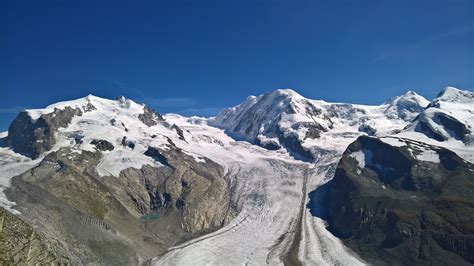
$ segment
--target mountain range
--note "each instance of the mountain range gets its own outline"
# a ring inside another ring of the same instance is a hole
[[[90,95],[79,99],[53,104],[45,108],[20,111],[6,132],[0,134],[0,263],[5,264],[151,264],[155,265],[220,264],[356,265],[363,264],[397,265],[428,264],[473,265],[474,254],[474,92],[447,87],[430,101],[411,91],[376,106],[330,102],[307,99],[291,89],[282,89],[245,99],[241,104],[224,110],[213,118],[185,117],[174,114],[163,115],[149,107],[121,96],[114,99],[105,99]]]

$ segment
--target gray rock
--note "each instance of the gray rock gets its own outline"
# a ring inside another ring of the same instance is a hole
[[[51,113],[42,115],[33,123],[27,111],[21,111],[9,127],[8,132],[8,145],[16,152],[34,159],[44,152],[50,150],[56,142],[56,138],[55,136],[59,128],[67,126],[71,121],[73,117],[82,115],[82,111],[79,109],[73,109],[70,107],[66,107],[63,109],[56,109]]]
[[[192,233],[217,229],[224,225],[232,216],[234,212],[230,205],[229,194],[226,181],[223,179],[224,172],[222,167],[216,163],[204,157],[205,162],[196,162],[194,158],[184,153],[171,142],[168,150],[150,147],[146,154],[158,160],[168,167],[170,171],[161,184],[156,187],[155,192],[151,194],[154,204],[154,208],[163,209],[172,209],[179,212],[182,218],[181,224],[185,230]]]
[[[144,113],[139,115],[138,118],[141,121],[146,125],[150,127],[151,126],[157,125],[160,121],[164,121],[164,119],[158,112],[147,106],[145,106],[144,109]]]
[[[124,146],[129,148],[133,150],[135,147],[135,143],[131,141],[125,136],[122,139],[121,144]]]
[[[83,107],[83,111],[85,112],[89,112],[97,110],[97,109],[92,103],[88,102],[86,106]]]
[[[445,128],[448,133],[449,131],[450,136],[445,136],[439,133],[438,129],[434,128],[431,124],[427,122],[428,118],[423,114],[418,116],[415,120],[418,121],[418,124],[414,131],[420,132],[424,134],[429,137],[439,141],[445,141],[451,138],[457,139],[465,142],[467,136],[471,133],[467,126],[453,117],[442,112],[436,112],[432,120],[437,124]]]
[[[179,137],[179,139],[184,140],[182,141],[186,141],[186,139],[185,139],[183,130],[180,128],[175,124],[174,123],[171,127],[171,129],[174,129],[177,133]]]
[[[90,144],[95,145],[96,148],[100,151],[110,151],[114,149],[114,148],[113,144],[108,141],[104,140],[100,140],[96,139],[90,142]]]

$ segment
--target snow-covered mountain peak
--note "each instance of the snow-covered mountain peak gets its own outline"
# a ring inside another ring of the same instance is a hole
[[[462,112],[466,112],[472,114],[472,110],[474,110],[474,92],[464,90],[460,90],[456,88],[452,87],[447,87],[441,91],[438,95],[428,106],[430,108],[434,108],[450,110],[455,116],[459,116],[463,117]],[[454,112],[458,114],[454,114]]]
[[[410,90],[399,96],[396,96],[387,101],[386,104],[392,104],[390,105],[396,104],[402,102],[412,102],[425,107],[430,103],[427,99],[413,91]]]
[[[398,105],[400,105],[413,104],[424,108],[431,102],[427,100],[427,99],[413,91],[407,91],[407,92],[401,95],[397,96],[394,97],[385,102],[384,104],[393,106]]]
[[[434,103],[438,102],[442,102],[471,103],[474,99],[474,92],[462,90],[452,87],[447,87],[441,91],[433,101]]]
[[[294,97],[297,98],[303,98],[303,96],[302,96],[298,93],[292,89],[291,88],[287,88],[285,89],[279,89],[272,91],[267,94],[272,95],[285,95],[292,98]]]
[[[217,115],[211,123],[225,128],[232,127],[232,131],[242,136],[251,135],[249,138],[254,138],[262,128],[261,126],[264,126],[273,123],[281,118],[282,114],[296,114],[301,108],[297,107],[299,101],[304,99],[301,95],[290,89],[280,89],[257,96],[250,96],[239,105],[226,109]],[[253,121],[243,129],[243,125],[238,126],[240,121]]]
[[[29,109],[25,110],[30,116],[32,121],[35,121],[42,115],[53,113],[56,109],[62,110],[68,107],[74,109],[78,109],[82,112],[98,111],[109,112],[117,112],[124,111],[135,114],[140,114],[144,112],[145,105],[137,103],[132,100],[126,98],[122,96],[118,97],[114,100],[107,99],[96,96],[89,94],[87,96],[73,100],[66,101],[55,103],[50,105],[45,108],[37,109]]]
[[[16,152],[32,158],[37,158],[49,151],[71,145],[80,149],[89,150],[95,150],[95,141],[109,142],[112,147],[128,142],[124,139],[130,140],[153,136],[153,127],[161,124],[165,127],[170,127],[159,113],[143,104],[139,104],[124,97],[119,97],[114,100],[89,95],[78,99],[55,103],[41,109],[31,109],[20,112],[9,128],[7,140],[8,145]],[[134,146],[139,149],[139,144]]]
[[[418,95],[415,91],[409,91],[401,95],[394,97],[383,104],[388,105],[388,106],[385,112],[388,116],[395,118],[400,118],[406,121],[411,121],[421,112],[427,107],[430,102],[422,96]]]
[[[462,91],[456,88],[451,86],[448,86],[446,87],[438,93],[437,98],[439,98],[443,96],[456,95],[460,93]]]

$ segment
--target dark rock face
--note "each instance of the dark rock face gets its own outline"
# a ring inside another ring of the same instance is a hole
[[[452,136],[456,139],[464,141],[466,135],[470,134],[470,132],[466,126],[466,125],[462,123],[453,117],[448,115],[444,113],[437,113],[434,119],[434,121],[443,126],[451,132]]]
[[[98,150],[103,151],[110,151],[114,149],[114,148],[113,144],[105,140],[92,140],[90,143],[90,144],[95,145]]]
[[[88,102],[86,106],[83,107],[83,111],[85,112],[89,112],[97,110],[97,109],[92,103]]]
[[[422,115],[421,115],[415,119],[419,121],[417,127],[415,130],[424,134],[428,137],[432,138],[438,141],[446,141],[450,137],[454,138],[458,140],[465,141],[467,135],[471,133],[465,124],[459,121],[455,118],[442,112],[436,112],[432,119],[435,123],[443,127],[450,133],[449,137],[442,134],[435,128],[430,125],[426,120],[429,120]]]
[[[269,143],[263,143],[258,140],[258,139],[254,142],[258,145],[268,150],[277,150],[281,149],[281,146],[276,143],[271,142]]]
[[[158,148],[150,147],[143,153],[147,156],[152,157],[154,160],[159,162],[166,166],[172,167],[171,166],[168,162],[167,158],[161,154],[161,152]]]
[[[141,121],[146,125],[150,127],[158,124],[158,122],[163,121],[164,121],[164,118],[156,111],[146,106],[144,108],[144,113],[139,115],[138,118]]]
[[[79,109],[73,109],[70,107],[66,107],[63,109],[56,109],[51,113],[41,115],[35,122],[31,122],[31,118],[26,111],[21,111],[8,129],[8,145],[16,152],[31,158],[35,159],[42,153],[51,149],[56,142],[55,135],[59,128],[67,126],[75,115],[82,115],[82,111]]]
[[[318,123],[314,122],[315,123],[309,123],[306,125],[307,129],[307,131],[305,134],[305,139],[309,139],[307,138],[314,139],[318,138],[322,135],[320,134],[328,131],[323,127],[323,126]]]
[[[171,127],[171,129],[174,129],[177,133],[179,137],[179,139],[184,140],[182,141],[186,141],[186,139],[185,139],[183,130],[175,124],[174,123]]]
[[[131,141],[128,139],[127,138],[125,135],[122,139],[121,144],[124,146],[129,148],[133,150],[135,147],[135,143]]]
[[[396,147],[387,144],[375,138],[361,137],[347,148],[337,168],[334,178],[329,184],[327,199],[327,218],[330,230],[365,259],[376,264],[424,264],[469,265],[474,263],[474,183],[474,166],[460,158],[454,153],[446,149],[423,144],[422,148],[437,152],[440,162],[419,161],[412,155],[422,152],[415,148],[422,143],[413,143],[408,146]],[[362,151],[365,155],[365,166],[361,168],[357,160],[350,154]]]
[[[358,131],[363,132],[369,135],[369,136],[373,136],[375,135],[377,131],[372,126],[365,124],[361,125],[358,129]]]
[[[424,134],[428,137],[434,139],[438,141],[445,141],[447,138],[432,128],[427,122],[423,121],[419,121],[415,131],[420,132]]]
[[[280,143],[285,147],[292,156],[298,159],[304,160],[306,161],[310,161],[314,159],[311,153],[304,148],[301,143],[297,136],[285,136],[282,134],[280,134],[279,139]]]

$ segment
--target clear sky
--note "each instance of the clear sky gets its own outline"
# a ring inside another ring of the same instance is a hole
[[[292,88],[309,98],[340,102],[378,104],[393,96],[411,89],[430,99],[444,87],[450,85],[463,89],[474,90],[474,0],[358,0],[354,1],[282,0],[192,0],[146,1],[64,0],[46,1],[0,0],[0,85],[1,91],[0,130],[6,129],[18,110],[25,108],[39,108],[58,101],[77,98],[90,94],[111,98],[122,95],[140,102],[147,102],[161,112],[175,112],[187,115],[215,115],[220,109],[238,104],[249,95],[256,95],[279,88]]]

